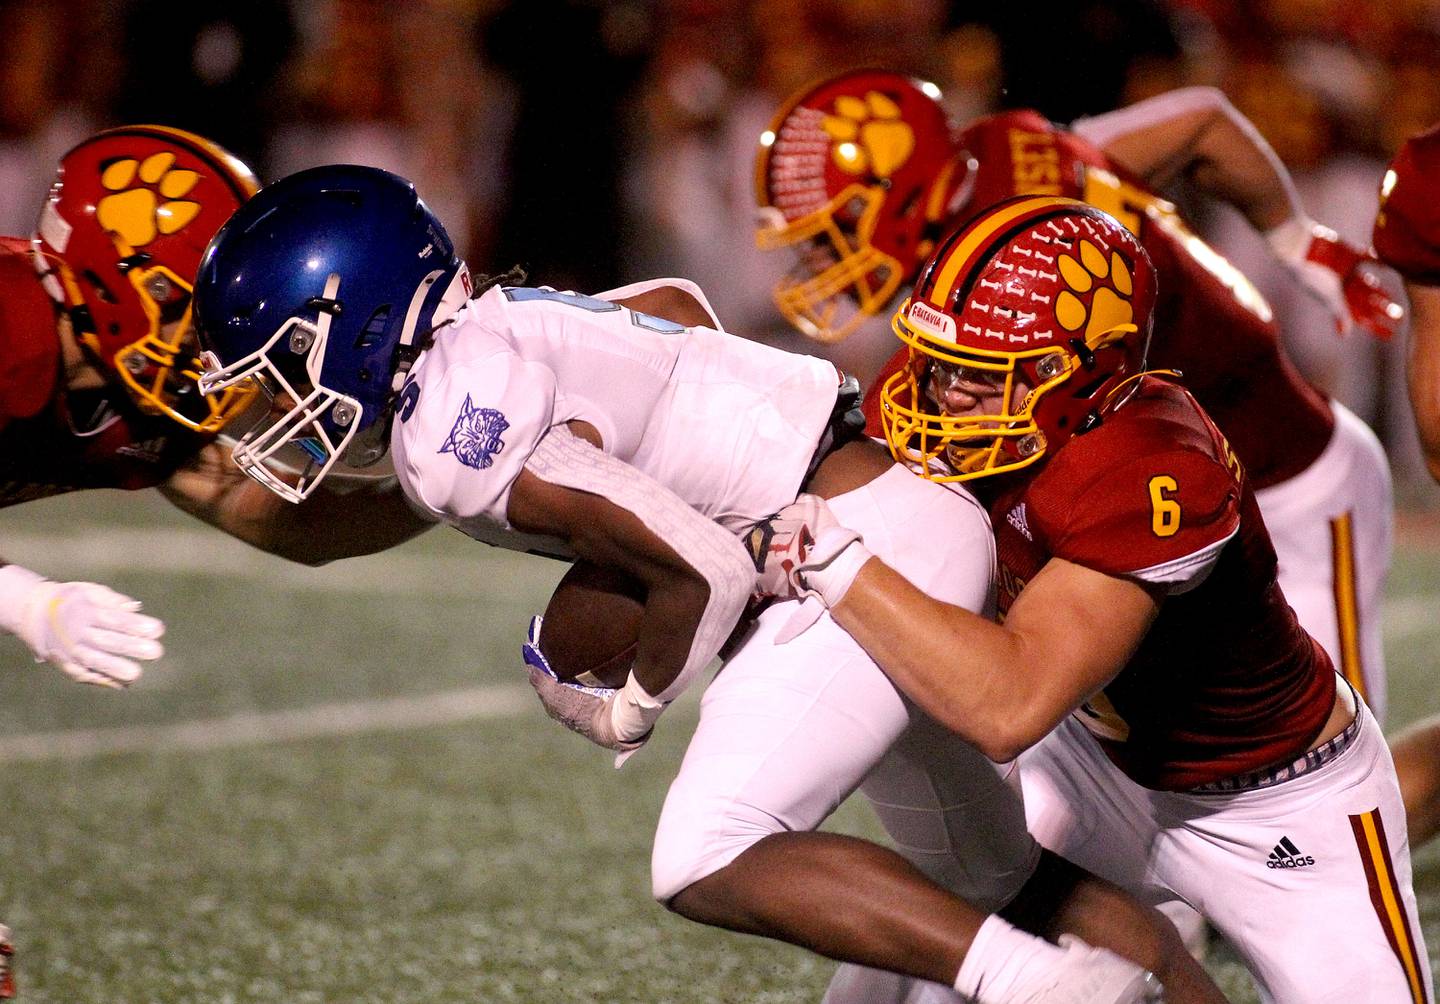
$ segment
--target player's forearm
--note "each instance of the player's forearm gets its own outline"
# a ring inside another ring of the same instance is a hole
[[[577,536],[570,541],[579,556],[621,568],[646,583],[647,598],[637,641],[636,660],[631,672],[646,693],[667,704],[679,696],[716,655],[745,608],[754,576],[753,568],[737,538],[692,510],[687,511],[696,518],[688,533],[673,533],[644,545],[631,537],[628,547],[594,549],[596,541]]]
[[[1304,213],[1290,175],[1266,140],[1220,91],[1212,88],[1189,88],[1164,94],[1113,113],[1077,123],[1078,133],[1100,146],[1113,160],[1157,189],[1185,176],[1201,191],[1236,207],[1258,231],[1267,231]]]
[[[561,425],[547,434],[536,448],[511,493],[507,515],[516,529],[564,538],[578,556],[624,570],[654,588],[671,584],[676,604],[702,608],[697,621],[687,613],[685,623],[696,625],[683,661],[641,668],[653,680],[669,679],[659,691],[646,686],[646,691],[662,702],[671,702],[714,658],[743,611],[755,581],[754,564],[740,540],[641,471],[609,455]],[[704,601],[700,604],[700,585],[704,587]]]
[[[215,445],[160,487],[161,494],[183,511],[258,549],[298,563],[316,566],[341,558],[378,552],[397,545],[435,525],[420,518],[409,506],[394,479],[379,479],[356,486],[332,479],[299,505],[284,501],[239,470]]]
[[[1047,693],[1050,684],[1024,638],[965,609],[929,597],[876,558],[867,564],[840,602],[830,609],[833,617],[865,649],[898,688],[942,724],[976,746],[986,756],[998,762],[1010,760],[1048,733],[1073,707],[1069,696]]]
[[[648,694],[659,695],[670,689],[680,677],[690,659],[692,643],[699,629],[710,599],[709,587],[700,575],[681,573],[666,573],[648,584],[647,599],[638,634],[635,661],[631,672]]]

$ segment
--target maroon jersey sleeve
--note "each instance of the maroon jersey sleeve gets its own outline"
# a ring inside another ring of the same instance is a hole
[[[1164,587],[1168,593],[1184,592],[1201,582],[1240,525],[1243,469],[1221,434],[1182,388],[1163,379],[1145,378],[1130,401],[1109,415],[1098,427],[1069,441],[1037,476],[1029,496],[1035,508],[1034,519],[1048,554],[1110,575],[1138,579]]]
[[[1081,192],[1070,161],[1073,155],[1063,147],[1064,134],[1041,114],[1030,110],[1016,110],[981,118],[969,125],[960,136],[959,145],[975,158],[979,167],[965,215],[971,215],[997,202],[1018,194],[1080,196]]]
[[[27,243],[16,238],[0,238],[0,427],[12,419],[29,417],[39,412],[54,394],[59,372],[59,346],[54,308],[43,290],[26,252]]]
[[[1440,284],[1440,125],[1405,142],[1386,174],[1381,191],[1381,206],[1374,225],[1373,244],[1378,257],[1411,281],[1426,284]]]
[[[1203,581],[1224,546],[1238,530],[1240,517],[1240,488],[1231,473],[1218,461],[1197,451],[1183,449],[1149,453],[1075,484],[1077,489],[1045,525],[1053,555],[1109,575],[1136,579],[1162,587],[1169,593],[1184,592]]]

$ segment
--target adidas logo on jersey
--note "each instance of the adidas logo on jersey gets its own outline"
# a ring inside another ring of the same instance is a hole
[[[1027,525],[1026,504],[1022,502],[1019,506],[1012,509],[1007,515],[1007,521],[1014,527],[1028,540],[1033,541],[1033,536]]]
[[[1316,863],[1313,856],[1305,855],[1292,843],[1288,837],[1282,837],[1280,842],[1273,849],[1266,862],[1267,867],[1273,869],[1292,869],[1312,866]]]

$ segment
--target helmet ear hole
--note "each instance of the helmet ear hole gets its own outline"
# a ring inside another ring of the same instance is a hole
[[[93,269],[84,269],[81,273],[81,277],[94,289],[99,297],[104,303],[113,305],[119,302],[115,294],[110,288]]]
[[[368,348],[382,340],[387,329],[392,308],[391,304],[383,304],[376,309],[361,330],[355,342],[355,349],[363,349]]]

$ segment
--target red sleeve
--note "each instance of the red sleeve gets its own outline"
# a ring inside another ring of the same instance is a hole
[[[908,361],[908,347],[903,346],[890,357],[871,382],[862,401],[862,410],[866,420],[866,435],[879,439],[884,439],[885,435],[880,413],[880,399],[881,391],[888,379],[896,373],[904,369]]]
[[[0,427],[13,418],[26,418],[36,413],[51,399],[58,376],[59,348],[54,307],[44,292],[26,251],[28,244],[14,238],[0,238]]]
[[[1109,575],[1134,578],[1166,587],[1173,594],[1198,585],[1212,568],[1226,542],[1238,531],[1240,520],[1240,487],[1227,469],[1216,459],[1191,449],[1177,449],[1138,457],[1124,464],[1106,468],[1073,491],[1052,514],[1045,531],[1052,555]]]
[[[1372,239],[1378,257],[1411,281],[1428,284],[1440,284],[1440,126],[1407,141],[1388,169],[1381,190],[1381,207],[1376,219]]]

